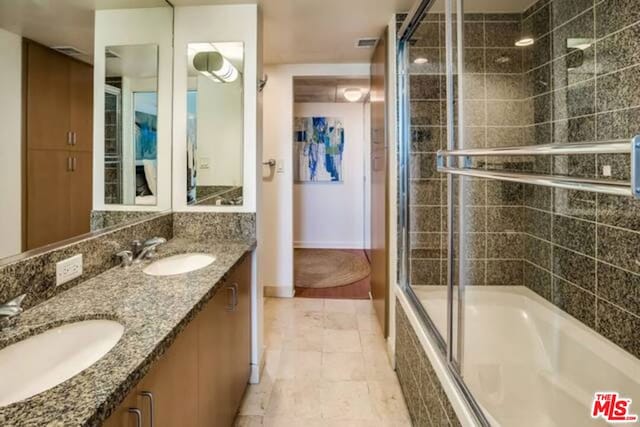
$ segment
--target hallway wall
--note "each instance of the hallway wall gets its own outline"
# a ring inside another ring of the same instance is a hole
[[[363,128],[364,122],[364,107],[362,103],[299,103],[294,106],[294,117],[316,117],[320,116],[339,118],[343,120],[345,144],[342,168],[343,172],[343,183],[294,183],[293,195],[294,247],[310,248],[364,249],[364,224],[365,220],[364,203],[364,164],[365,146],[369,143]]]
[[[366,76],[369,72],[369,64],[288,64],[265,66],[265,73],[270,77],[263,93],[263,160],[274,159],[279,163],[276,168],[262,167],[262,192],[259,203],[261,223],[258,239],[261,243],[261,255],[264,267],[261,279],[267,296],[293,297],[293,165],[292,158],[293,106],[293,77],[298,76]]]

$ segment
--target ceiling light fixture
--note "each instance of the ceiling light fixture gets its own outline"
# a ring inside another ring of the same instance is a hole
[[[362,97],[362,93],[361,89],[357,88],[349,88],[344,91],[343,95],[346,100],[350,102],[355,102],[359,101]]]
[[[414,63],[420,65],[428,63],[430,61],[427,58],[423,57],[419,57],[414,60]]]
[[[524,37],[515,42],[515,46],[520,47],[525,47],[530,46],[534,44],[534,39],[530,37]]]
[[[229,83],[234,81],[238,78],[239,74],[238,70],[223,56],[218,52],[198,52],[193,59],[193,65],[196,70],[217,82],[225,83]]]

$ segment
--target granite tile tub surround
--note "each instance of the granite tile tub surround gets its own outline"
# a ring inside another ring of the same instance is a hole
[[[56,387],[23,401],[0,408],[0,425],[33,426],[51,425],[78,426],[98,426],[102,423],[148,371],[154,361],[158,359],[173,342],[176,337],[215,294],[227,276],[255,248],[255,242],[194,241],[182,238],[175,238],[158,250],[161,257],[190,252],[207,253],[216,257],[216,262],[202,269],[183,275],[159,277],[146,275],[142,271],[146,264],[136,265],[126,269],[114,268],[76,286],[25,312],[0,334],[0,348],[31,335],[64,323],[95,318],[108,318],[121,323],[125,328],[123,336],[113,349],[91,367]]]
[[[396,372],[400,382],[413,425],[421,427],[439,426],[457,426],[461,425],[446,394],[439,381],[434,370],[405,313],[400,302],[396,299]]]
[[[113,254],[126,249],[130,249],[132,241],[136,239],[146,239],[157,236],[169,239],[173,238],[173,218],[171,214],[160,214],[152,218],[128,224],[119,228],[49,250],[45,248],[11,258],[5,259],[0,267],[0,302],[5,302],[18,295],[26,293],[27,295],[23,303],[23,308],[30,308],[65,290],[69,289],[116,266],[118,261]],[[83,275],[56,288],[56,263],[77,254],[83,254]]]
[[[237,213],[215,212],[175,212],[173,215],[173,232],[176,237],[182,237],[194,239],[217,239],[229,241],[237,240],[239,241],[252,240],[256,238],[256,217],[255,213]]]
[[[100,211],[94,210],[91,212],[90,227],[91,231],[98,231],[115,226],[122,225],[135,221],[139,221],[158,215],[158,212],[135,211]]]

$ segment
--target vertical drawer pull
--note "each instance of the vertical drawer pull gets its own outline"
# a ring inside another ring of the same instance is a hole
[[[136,427],[142,427],[142,415],[141,411],[137,408],[130,408],[129,407],[128,412],[135,415],[136,417]]]
[[[77,167],[77,159],[78,158],[74,157],[72,159],[72,171],[75,172]]]
[[[72,133],[73,132],[69,131],[67,133],[67,145],[73,145],[73,138]]]
[[[71,145],[75,146],[77,143],[77,134],[74,130],[74,132],[72,132],[72,143]]]
[[[149,399],[149,405],[150,413],[149,417],[150,423],[150,427],[154,427],[154,411],[155,413],[154,404],[154,400],[153,393],[148,391],[144,391],[139,394],[143,397],[145,397]]]
[[[232,288],[233,286],[233,303],[234,311],[238,304],[238,285],[237,283],[233,283]]]
[[[71,172],[73,167],[72,164],[72,159],[73,158],[69,157],[67,159],[67,171],[70,172]]]

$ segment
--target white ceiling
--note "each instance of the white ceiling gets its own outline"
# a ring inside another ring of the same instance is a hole
[[[291,63],[333,63],[368,62],[372,54],[372,48],[355,48],[357,38],[379,37],[393,13],[408,11],[416,0],[169,0],[176,6],[212,4],[235,4],[256,2],[261,6],[264,20],[264,59],[266,64]],[[0,0],[0,27],[50,46],[71,45],[88,54],[81,59],[91,62],[93,46],[93,10],[100,9],[155,7],[167,5],[164,0]],[[465,12],[522,12],[534,0],[465,0]],[[432,11],[442,11],[443,0],[437,0]]]
[[[163,0],[0,0],[0,28],[30,39],[50,47],[59,46],[72,46],[87,54],[78,58],[87,62],[92,62],[93,54],[94,24],[94,10],[103,9],[161,7],[169,5]]]

